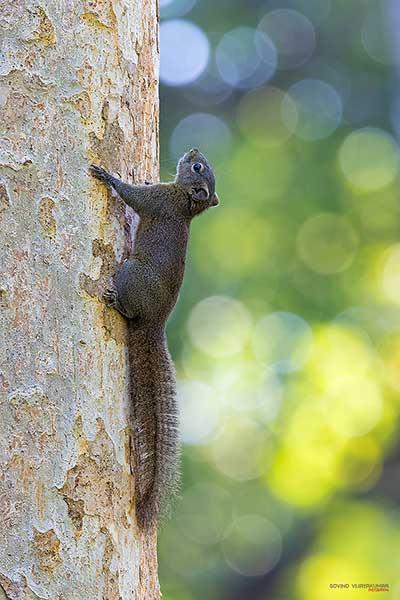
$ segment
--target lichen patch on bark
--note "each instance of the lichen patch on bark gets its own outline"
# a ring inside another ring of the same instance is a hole
[[[59,567],[62,562],[60,555],[60,549],[61,545],[59,540],[53,529],[43,532],[41,532],[34,528],[33,531],[33,542],[34,552],[38,567],[44,572],[48,574],[52,573]]]
[[[101,260],[100,272],[98,276],[95,280],[83,273],[80,276],[80,284],[82,289],[90,296],[96,298],[101,299],[104,292],[109,286],[110,280],[118,265],[113,248],[110,244],[105,244],[101,239],[95,239],[92,243],[92,250],[93,258]]]
[[[83,433],[80,437],[79,442],[82,450],[78,457],[76,464],[68,470],[66,480],[60,491],[69,508],[69,513],[75,529],[82,530],[82,525],[85,515],[98,517],[101,528],[107,528],[114,519],[125,527],[129,527],[127,515],[130,515],[133,509],[130,492],[129,475],[116,460],[115,449],[112,441],[105,430],[104,423],[98,418],[96,437],[92,440],[82,440]]]
[[[108,600],[120,600],[121,597],[118,588],[118,572],[113,564],[113,558],[115,550],[114,544],[110,535],[107,530],[102,530],[102,532],[105,536],[105,543],[103,559],[103,572],[105,576],[105,584],[104,597]]]
[[[95,279],[85,273],[81,273],[80,278],[80,283],[81,287],[90,297],[98,299],[102,303],[102,307],[99,317],[99,326],[103,328],[105,341],[109,341],[112,337],[118,344],[125,344],[126,340],[126,325],[123,317],[116,311],[109,308],[104,304],[103,295],[106,289],[112,285],[112,276],[120,265],[117,261],[112,246],[104,244],[103,240],[95,239],[92,244],[93,260],[100,262],[99,271]]]
[[[5,575],[0,572],[0,600],[20,600],[22,597],[20,591],[19,585],[14,582]]]
[[[22,576],[17,581],[13,581],[4,574],[0,573],[0,600],[45,600],[45,596],[40,596],[31,590],[27,584],[26,577]],[[59,595],[55,600],[63,600]]]
[[[76,537],[80,536],[82,531],[84,511],[84,500],[75,500],[67,495],[63,495],[68,508],[68,514],[75,532]]]
[[[10,205],[10,201],[8,193],[6,186],[2,183],[0,183],[0,214],[7,209]]]
[[[57,230],[57,225],[56,220],[54,216],[53,211],[56,205],[53,199],[48,197],[45,197],[41,199],[39,206],[39,221],[45,235],[50,238],[54,238],[56,234]]]
[[[32,11],[32,15],[34,15],[36,21],[36,25],[33,30],[32,35],[32,40],[45,46],[52,45],[56,43],[56,37],[53,25],[43,7],[37,5]]]

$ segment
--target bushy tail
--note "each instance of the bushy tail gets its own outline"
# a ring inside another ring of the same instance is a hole
[[[159,515],[167,509],[169,499],[177,487],[179,458],[178,429],[178,414],[175,385],[175,370],[169,352],[164,328],[138,329],[130,321],[129,330],[129,350],[130,374],[133,416],[132,422],[134,442],[134,466],[136,509],[139,526],[146,528],[156,525]]]

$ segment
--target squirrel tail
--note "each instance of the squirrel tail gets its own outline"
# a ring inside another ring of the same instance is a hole
[[[133,321],[129,321],[129,355],[132,404],[132,421],[134,444],[134,466],[136,510],[139,527],[146,528],[156,526],[159,516],[168,509],[168,503],[178,484],[179,449],[178,436],[178,411],[176,399],[175,369],[169,352],[164,328],[138,328]]]

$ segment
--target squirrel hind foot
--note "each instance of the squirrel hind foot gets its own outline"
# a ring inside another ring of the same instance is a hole
[[[110,308],[118,308],[119,304],[118,298],[118,294],[116,290],[112,288],[108,288],[103,294],[103,299],[106,305]]]
[[[109,287],[103,294],[103,299],[107,307],[115,309],[119,312],[124,316],[130,319],[130,316],[125,310],[121,304],[119,298],[117,290],[113,287]]]

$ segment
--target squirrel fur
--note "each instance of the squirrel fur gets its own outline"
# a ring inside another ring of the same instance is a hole
[[[215,189],[214,173],[206,158],[196,149],[192,149],[179,160],[175,181],[168,183],[137,185],[126,184],[95,164],[90,167],[91,174],[116,192],[140,217],[133,254],[114,275],[112,287],[105,292],[104,298],[108,306],[115,308],[127,318],[129,326],[128,336],[135,458],[134,469],[137,519],[140,527],[145,528],[156,526],[159,516],[166,508],[170,497],[177,487],[179,464],[179,448],[178,413],[175,388],[175,370],[168,348],[165,330],[166,322],[177,301],[183,279],[190,224],[193,218],[219,202]]]

